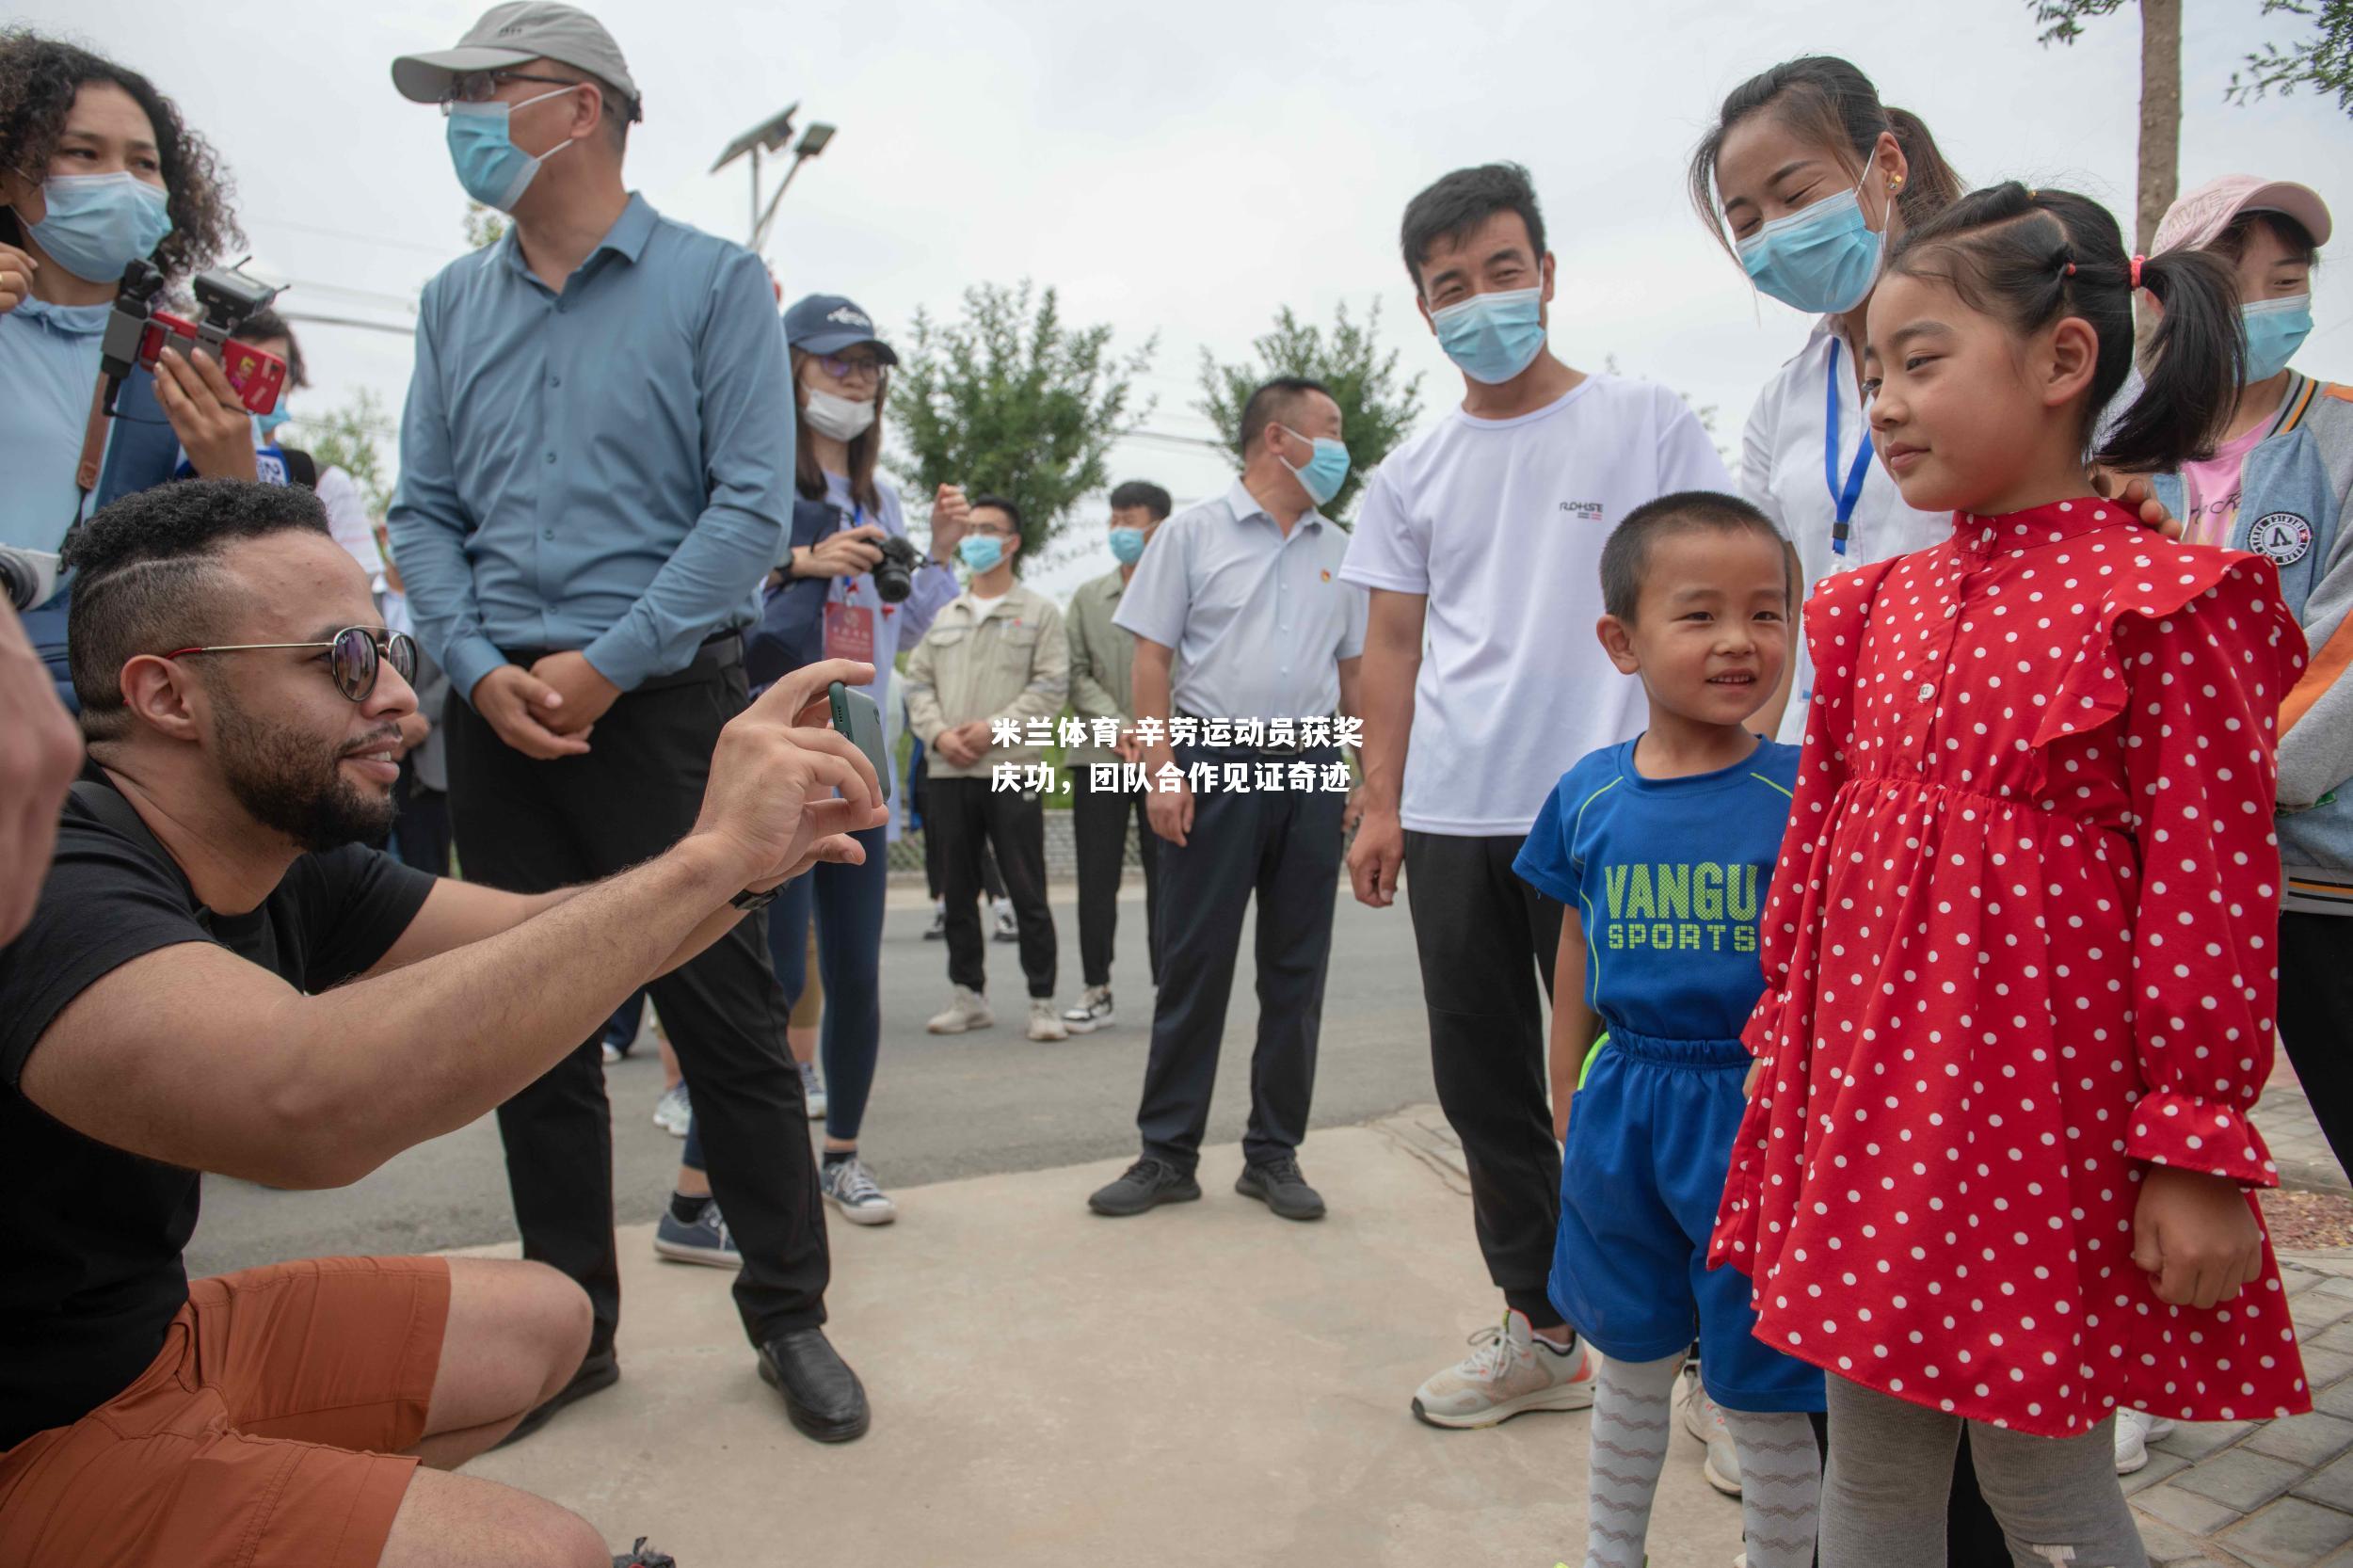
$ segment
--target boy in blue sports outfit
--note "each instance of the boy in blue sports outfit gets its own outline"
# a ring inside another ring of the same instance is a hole
[[[1674,1381],[1696,1336],[1704,1385],[1722,1412],[1739,1455],[1748,1568],[1807,1568],[1814,1553],[1821,1467],[1809,1413],[1824,1409],[1822,1373],[1755,1340],[1746,1277],[1705,1268],[1706,1250],[1743,1111],[1750,1056],[1737,1038],[1765,984],[1757,952],[1757,918],[1786,825],[1800,751],[1748,732],[1747,721],[1771,698],[1788,661],[1794,617],[1785,545],[1762,512],[1732,496],[1697,490],[1659,497],[1627,515],[1604,547],[1602,642],[1619,669],[1643,680],[1650,724],[1639,739],[1589,754],[1555,786],[1513,865],[1520,876],[1566,906],[1556,967],[1551,1051],[1556,1128],[1565,1139],[1560,1223],[1548,1293],[1568,1322],[1603,1356],[1591,1429],[1587,1568],[1639,1568],[1668,1435]]]

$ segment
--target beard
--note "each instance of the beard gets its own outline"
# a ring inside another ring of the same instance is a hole
[[[306,853],[322,853],[355,842],[379,843],[390,831],[398,809],[391,787],[378,792],[354,785],[340,771],[340,760],[353,749],[349,744],[323,741],[293,727],[272,723],[247,710],[224,690],[216,690],[217,755],[224,780],[233,798],[259,824],[280,833]],[[364,744],[380,745],[387,737],[376,737]]]

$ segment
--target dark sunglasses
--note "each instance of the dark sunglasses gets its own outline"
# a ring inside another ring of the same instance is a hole
[[[504,84],[515,81],[538,83],[555,87],[575,88],[593,84],[518,71],[498,70],[463,73],[452,78],[451,85],[439,101],[445,118],[454,104],[479,104],[489,101]]]
[[[329,666],[339,691],[355,704],[368,699],[375,687],[380,662],[387,660],[405,681],[414,681],[417,666],[417,648],[408,634],[354,627],[338,632],[329,641],[183,648],[160,656],[168,659],[219,652],[279,649],[329,649]]]

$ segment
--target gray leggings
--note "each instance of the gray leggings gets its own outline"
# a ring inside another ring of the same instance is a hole
[[[1820,1568],[1945,1568],[1945,1512],[1962,1418],[1918,1407],[1833,1375],[1827,1378],[1830,1453],[1821,1500]],[[2113,1416],[2085,1435],[2065,1439],[2033,1436],[1975,1421],[1967,1423],[1980,1489],[2003,1528],[2016,1568],[2148,1568],[2148,1557],[2114,1471]]]

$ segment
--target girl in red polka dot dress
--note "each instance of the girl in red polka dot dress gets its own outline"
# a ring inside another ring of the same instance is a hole
[[[1824,580],[1804,615],[1817,677],[1791,822],[1762,924],[1767,989],[1744,1037],[1759,1061],[1710,1256],[1752,1275],[1760,1338],[1833,1373],[1821,1542],[1824,1568],[1940,1561],[1945,1493],[1962,1419],[1984,1489],[2021,1562],[2146,1563],[2112,1467],[2113,1409],[2201,1421],[2277,1416],[2310,1408],[2285,1299],[2251,1191],[2277,1179],[2247,1114],[2272,1064],[2280,859],[2272,832],[2275,713],[2306,651],[2265,559],[2158,540],[2086,482],[2093,423],[2127,376],[2137,286],[2163,303],[2147,388],[2098,453],[2114,469],[2167,468],[2205,447],[2234,399],[2241,345],[2230,277],[2202,254],[2129,259],[2110,215],[2085,198],[2009,184],[1973,194],[1900,242],[1869,305],[1865,388],[1876,446],[1910,506],[1956,513],[1944,545]]]

